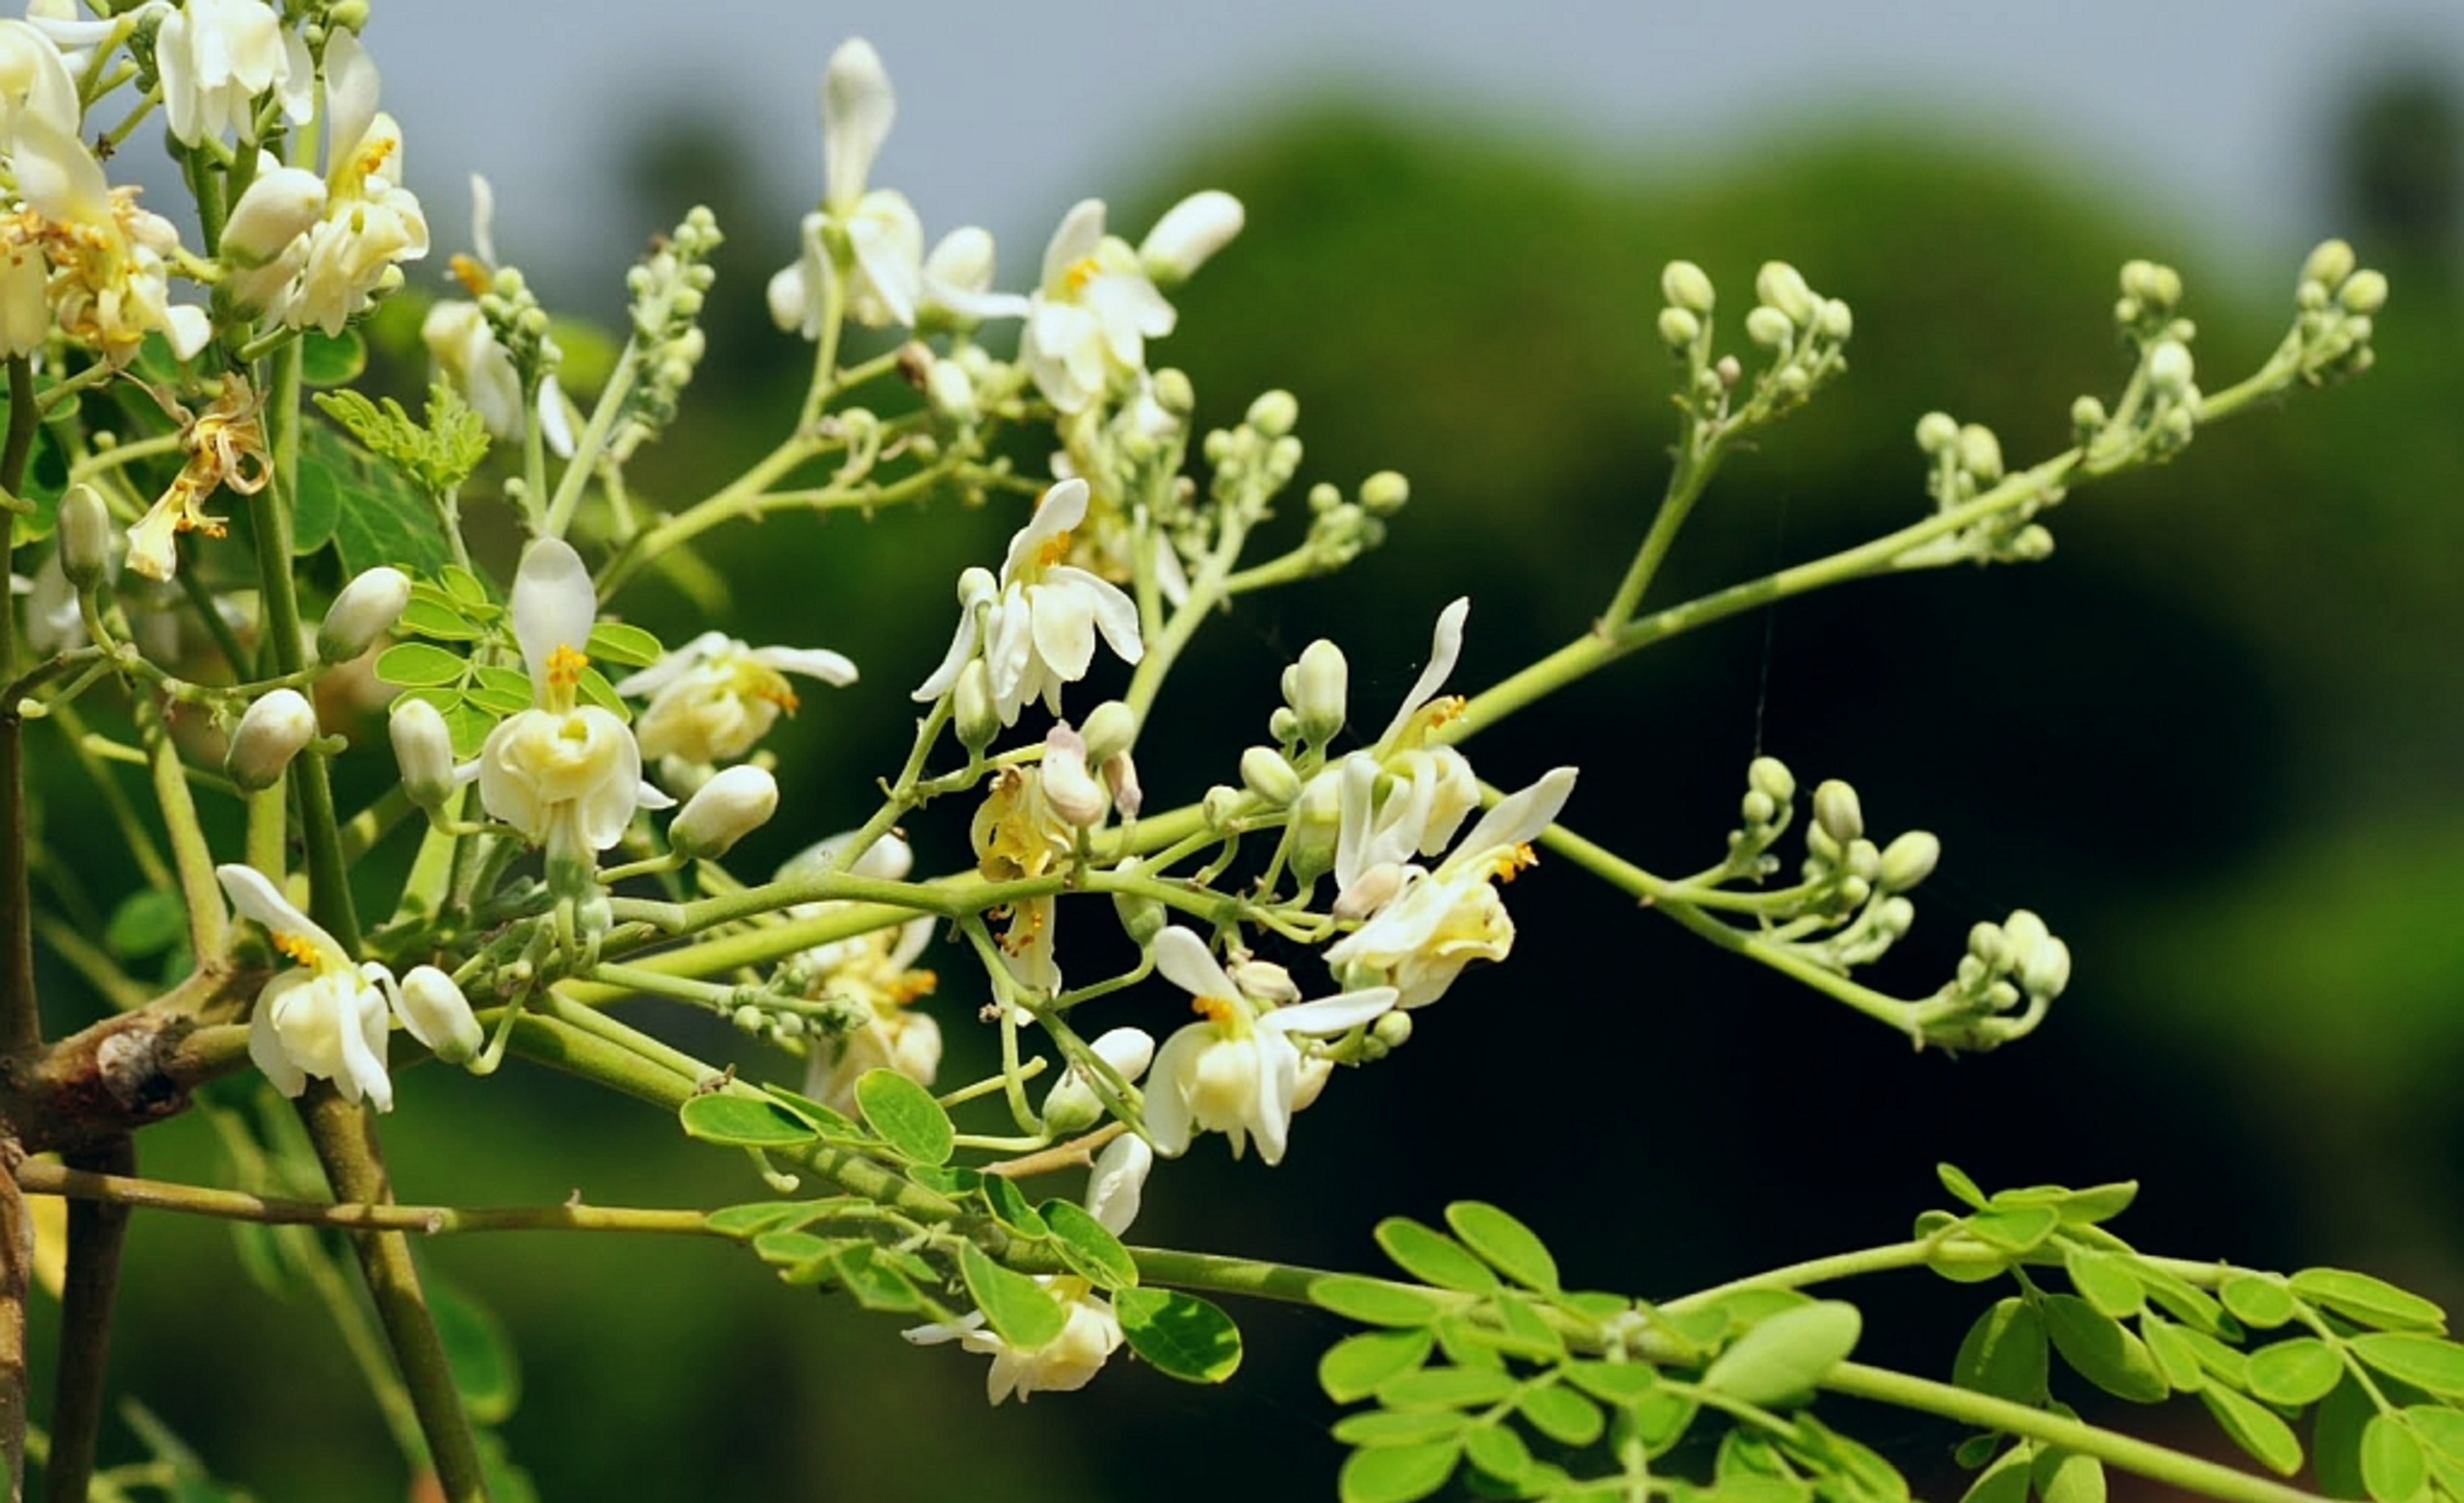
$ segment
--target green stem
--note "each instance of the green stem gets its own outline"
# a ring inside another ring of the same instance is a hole
[[[699,1210],[597,1207],[573,1204],[541,1207],[466,1208],[372,1203],[331,1204],[277,1198],[54,1165],[36,1160],[24,1164],[19,1183],[30,1192],[66,1196],[73,1204],[149,1209],[270,1225],[305,1225],[346,1231],[383,1230],[436,1235],[488,1232],[625,1231],[673,1235],[713,1235]]]
[[[442,1342],[423,1292],[406,1236],[398,1231],[363,1230],[353,1233],[350,1239],[415,1410],[442,1490],[449,1503],[484,1503],[488,1495],[472,1433]],[[337,1200],[380,1205],[392,1203],[391,1185],[372,1130],[372,1116],[364,1107],[348,1103],[328,1083],[320,1081],[299,1100],[299,1111]]]
[[[1717,425],[1688,416],[1681,452],[1654,521],[1596,629],[1604,635],[1613,633],[1631,617],[1695,504],[1717,469],[1726,445]]]
[[[545,515],[545,536],[561,538],[568,529],[610,432],[629,396],[640,364],[640,336],[628,343],[565,466]],[[534,431],[542,426],[534,420],[527,426]]]
[[[1842,1362],[1820,1384],[1827,1390],[1946,1417],[1964,1424],[2038,1441],[2076,1454],[2091,1456],[2128,1472],[2228,1503],[2321,1503],[2318,1494],[2061,1415],[1945,1384],[1854,1362]]]
[[[9,914],[0,938],[0,1054],[29,1053],[41,1046],[41,1023],[35,986],[28,851],[31,841],[18,695],[13,689],[0,706],[0,904]],[[10,416],[5,441],[0,441],[0,497],[16,500],[39,419],[35,405],[30,358],[21,354],[9,359]],[[0,509],[0,684],[15,678],[15,603],[8,594],[7,579],[13,557],[14,516]]]
[[[832,446],[816,437],[800,433],[784,441],[718,492],[638,534],[601,571],[597,583],[600,600],[606,601],[649,560],[733,515],[749,509],[749,503],[763,493],[771,482]]]
[[[46,1465],[46,1496],[50,1503],[85,1503],[93,1470],[106,1389],[106,1362],[123,1242],[130,1212],[127,1205],[75,1200],[67,1209],[68,1258],[64,1289],[59,1357],[49,1432],[51,1450]],[[69,1156],[68,1173],[124,1174],[136,1167],[133,1142],[123,1136],[97,1150]]]
[[[140,699],[135,709],[138,727],[146,747],[151,780],[164,819],[187,915],[192,955],[202,958],[221,954],[227,926],[223,900],[214,871],[215,864],[197,815],[186,773],[160,708],[149,699]],[[280,872],[269,874],[279,880]]]

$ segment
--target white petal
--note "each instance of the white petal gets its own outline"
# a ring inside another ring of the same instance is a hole
[[[1254,1036],[1254,1045],[1259,1055],[1259,1095],[1252,1123],[1261,1158],[1269,1166],[1278,1164],[1284,1156],[1300,1062],[1296,1049],[1280,1032],[1263,1032]]]
[[[216,868],[217,878],[238,910],[277,936],[306,938],[324,961],[344,966],[351,964],[350,958],[335,939],[287,900],[276,885],[254,867],[228,862]]]
[[[1139,246],[1139,257],[1150,275],[1173,281],[1188,277],[1241,232],[1245,218],[1243,206],[1235,196],[1219,190],[1209,190],[1185,197],[1161,217]]]
[[[859,271],[896,326],[911,326],[915,320],[915,304],[922,288],[922,227],[912,208],[901,194],[884,191],[868,194],[863,204],[845,223]],[[860,322],[878,323],[877,319],[859,318]]]
[[[1091,494],[1085,480],[1072,478],[1058,482],[1044,492],[1029,521],[1014,535],[1000,577],[1004,583],[1015,581],[1045,546],[1077,527],[1084,519]]]
[[[1191,1024],[1175,1032],[1159,1050],[1144,1101],[1143,1120],[1147,1137],[1159,1154],[1174,1158],[1187,1151],[1192,1135],[1192,1120],[1183,1079],[1191,1073],[1197,1057],[1216,1040],[1217,1031],[1208,1024]]]
[[[1155,1151],[1136,1134],[1123,1134],[1104,1149],[1093,1163],[1085,1205],[1101,1226],[1117,1236],[1125,1232],[1135,1219],[1141,1205],[1143,1185],[1152,1168]]]
[[[1379,986],[1345,993],[1267,1012],[1257,1021],[1260,1029],[1314,1036],[1332,1036],[1371,1021],[1397,1006],[1398,994],[1394,987]]]
[[[1070,566],[1058,566],[1047,573],[1047,583],[1074,589],[1091,608],[1093,623],[1105,641],[1125,663],[1134,665],[1142,661],[1143,650],[1136,605],[1118,587],[1095,575]]]
[[[866,181],[895,117],[895,100],[892,86],[877,51],[863,38],[851,38],[834,50],[821,84],[820,104],[825,141],[828,201],[843,211],[864,194]]]
[[[271,982],[260,995],[252,1010],[248,1041],[249,1057],[282,1095],[295,1099],[305,1090],[307,1077],[284,1048],[274,1026],[272,1001],[275,986]],[[305,973],[285,973],[291,977]]]
[[[612,689],[622,697],[638,698],[654,695],[681,678],[708,657],[727,650],[746,651],[743,644],[722,632],[713,630],[703,632],[682,646],[666,652],[653,663],[615,682]]]
[[[511,592],[510,611],[516,635],[537,698],[544,701],[548,687],[548,660],[559,646],[583,650],[597,612],[595,590],[588,571],[577,551],[559,539],[544,538],[533,541],[524,552]]]
[[[1378,742],[1383,747],[1397,737],[1415,714],[1433,698],[1455,665],[1460,653],[1465,620],[1469,612],[1469,598],[1459,598],[1442,610],[1433,635],[1430,659]]]
[[[1578,768],[1560,767],[1548,772],[1526,788],[1503,799],[1488,810],[1437,871],[1442,878],[1461,863],[1479,859],[1486,853],[1523,844],[1536,838],[1555,818],[1567,801],[1578,777]]]
[[[1026,586],[1027,617],[1037,655],[1059,682],[1073,682],[1084,676],[1091,663],[1095,645],[1093,596],[1062,580]],[[1055,575],[1079,572],[1053,570]]]
[[[1105,207],[1101,199],[1089,198],[1076,203],[1065,216],[1046,246],[1041,270],[1041,290],[1049,296],[1065,295],[1067,273],[1076,264],[1095,252],[1103,238]]]
[[[471,238],[476,257],[481,264],[491,268],[497,267],[498,259],[493,235],[495,203],[492,186],[483,175],[474,172],[471,176],[472,204]]]
[[[329,180],[356,152],[374,121],[381,85],[376,67],[353,33],[336,27],[327,42],[324,59],[327,94],[325,128]]]
[[[782,671],[814,678],[835,686],[844,686],[858,680],[857,666],[843,654],[829,650],[766,647],[753,651],[750,655],[754,661]]]
[[[1154,1057],[1156,1046],[1153,1037],[1142,1029],[1125,1026],[1110,1030],[1091,1042],[1091,1051],[1109,1064],[1126,1081],[1134,1083],[1147,1070]]]
[[[1153,954],[1158,968],[1166,977],[1194,997],[1233,1000],[1241,994],[1201,937],[1186,928],[1168,925],[1153,940]],[[1164,1075],[1159,1061],[1158,1076]]]

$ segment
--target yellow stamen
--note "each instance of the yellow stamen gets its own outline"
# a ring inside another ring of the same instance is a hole
[[[911,970],[894,979],[884,989],[891,1004],[903,1006],[924,996],[932,995],[937,987],[937,974],[929,970]]]
[[[492,278],[484,267],[474,258],[466,254],[455,253],[449,262],[449,269],[454,278],[475,297],[484,294],[492,284]]]
[[[1511,882],[1522,870],[1536,865],[1537,856],[1527,842],[1501,850],[1490,861],[1490,876],[1502,882]]]
[[[275,948],[295,961],[303,965],[314,965],[318,958],[318,952],[313,941],[303,935],[289,933],[275,933],[270,936]]]
[[[549,655],[547,667],[550,689],[556,691],[572,691],[578,685],[589,661],[585,653],[567,644],[559,644]]]
[[[1239,1016],[1241,1010],[1238,1004],[1230,999],[1201,996],[1193,998],[1192,1010],[1214,1023],[1220,1024],[1230,1023]]]
[[[1065,561],[1073,546],[1073,533],[1065,530],[1057,535],[1042,546],[1035,555],[1035,564],[1040,569],[1047,569]]]
[[[1464,697],[1456,695],[1444,697],[1433,701],[1426,708],[1429,728],[1436,728],[1461,717],[1467,711],[1468,701]]]
[[[1062,279],[1068,291],[1073,293],[1083,293],[1086,287],[1101,269],[1096,256],[1091,254],[1070,265],[1064,272]]]

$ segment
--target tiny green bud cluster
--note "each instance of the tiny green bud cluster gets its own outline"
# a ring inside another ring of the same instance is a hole
[[[2301,378],[2314,386],[2347,378],[2368,369],[2375,358],[2371,345],[2375,315],[2384,307],[2389,293],[2389,280],[2378,270],[2360,267],[2351,246],[2340,240],[2330,240],[2318,246],[2306,261],[2297,290],[2297,324],[2288,342]]]
[[[610,453],[621,463],[674,420],[681,395],[705,351],[706,342],[697,320],[716,273],[706,261],[725,240],[707,207],[695,206],[671,234],[655,243],[650,255],[627,273],[626,285],[631,301],[633,354],[640,370],[609,443]]]

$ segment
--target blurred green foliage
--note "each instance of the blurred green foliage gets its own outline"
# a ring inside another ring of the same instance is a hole
[[[1513,889],[1524,943],[1512,964],[1468,976],[1397,1061],[1339,1083],[1273,1173],[1203,1148],[1157,1178],[1139,1239],[1365,1268],[1374,1218],[1485,1198],[1542,1229],[1575,1283],[1657,1293],[1902,1233],[1946,1156],[1997,1182],[2147,1180],[2133,1230],[2143,1247],[2262,1262],[2318,1256],[2457,1292],[2456,1060],[2464,1043],[2464,705],[2451,665],[2464,630],[2464,438],[2450,242],[2351,228],[2397,287],[2364,383],[2205,434],[2172,470],[2092,490],[2049,517],[2061,548],[2046,565],[1867,583],[1728,624],[1620,666],[1479,743],[1483,773],[1514,785],[1574,747],[1586,771],[1568,822],[1651,866],[1683,871],[1713,859],[1756,750],[1858,783],[1879,827],[1938,829],[1949,853],[1891,983],[1930,991],[1972,921],[2033,905],[2073,942],[2079,976],[2043,1034],[1985,1059],[1910,1058],[1903,1041],[1654,923],[1553,863]],[[2184,269],[2208,386],[2254,365],[2288,317],[2295,262],[2254,267],[2215,231],[1934,129],[1831,123],[1711,175],[1671,179],[1471,127],[1328,113],[1155,170],[1156,197],[1115,217],[1133,234],[1179,190],[1220,185],[1247,203],[1249,232],[1188,289],[1165,358],[1192,372],[1203,421],[1226,422],[1269,384],[1299,395],[1309,480],[1404,469],[1415,497],[1388,546],[1343,576],[1245,604],[1194,653],[1142,753],[1152,803],[1194,798],[1262,728],[1275,673],[1316,634],[1345,643],[1360,719],[1374,724],[1412,677],[1444,600],[1476,599],[1460,687],[1475,688],[1578,632],[1610,590],[1666,476],[1666,361],[1652,332],[1659,265],[1681,254],[1712,271],[1732,335],[1758,261],[1784,257],[1858,313],[1850,376],[1725,474],[1656,591],[1659,603],[1861,539],[1925,509],[1912,423],[1933,406],[1995,426],[2015,462],[2063,446],[2072,396],[2112,391],[2125,369],[2108,316],[2118,262],[2146,254]],[[845,1495],[872,1499],[1322,1495],[1337,1460],[1308,1368],[1337,1328],[1310,1312],[1245,1312],[1251,1362],[1227,1391],[1194,1392],[1119,1363],[1088,1394],[985,1412],[980,1360],[905,1349],[886,1323],[777,1286],[727,1247],[526,1236],[438,1245],[432,1261],[496,1309],[522,1350],[526,1395],[504,1433],[549,1499]],[[267,1500],[398,1497],[382,1428],[313,1304],[278,1303],[243,1280],[223,1228],[148,1215],[134,1233],[116,1378]],[[743,637],[839,648],[867,675],[851,690],[816,692],[777,738],[788,828],[809,834],[854,823],[905,743],[905,694],[941,650],[957,567],[991,556],[1014,519],[941,504],[875,520],[785,518],[715,535],[706,556],[736,588]],[[405,1200],[712,1204],[762,1194],[738,1157],[687,1146],[667,1119],[521,1067],[492,1082],[417,1071],[386,1134]],[[743,318],[792,236],[720,200],[727,325],[679,429],[641,467],[639,495],[680,502],[730,474],[791,420],[807,351]],[[1941,1373],[1971,1312],[1945,1290],[1882,1288],[1869,1311],[1877,1356]],[[675,155],[658,222],[735,183],[716,142]],[[205,1133],[186,1121],[147,1134],[147,1173],[208,1173]],[[671,642],[704,624],[687,596],[654,585],[629,604]],[[965,1068],[975,997],[953,963],[938,1008]],[[1909,1428],[1881,1436],[1925,1487],[1944,1437]],[[917,830],[927,862],[964,859],[958,819]],[[713,1054],[732,1038],[685,1019],[669,1031]]]

